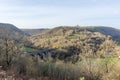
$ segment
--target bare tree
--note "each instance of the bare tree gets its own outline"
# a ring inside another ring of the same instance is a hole
[[[3,36],[1,38],[0,45],[1,49],[0,50],[1,56],[0,56],[4,64],[3,65],[7,67],[9,67],[12,63],[14,60],[16,56],[16,55],[19,51],[15,44],[15,41],[9,37],[9,35],[4,32],[3,31]]]

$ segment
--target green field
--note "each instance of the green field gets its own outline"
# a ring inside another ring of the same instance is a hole
[[[21,50],[25,52],[37,52],[39,50],[29,47],[22,47],[22,49]]]

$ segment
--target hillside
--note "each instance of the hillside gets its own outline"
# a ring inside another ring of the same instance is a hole
[[[12,79],[19,80],[112,80],[110,79],[118,80],[120,79],[120,75],[119,71],[120,71],[119,61],[120,61],[118,57],[120,54],[120,46],[116,44],[117,43],[111,39],[113,38],[109,35],[105,35],[99,32],[102,31],[104,32],[104,30],[100,28],[99,31],[95,30],[99,28],[97,27],[58,27],[45,32],[41,34],[41,33],[35,35],[29,36],[26,38],[21,42],[23,44],[18,45],[18,41],[16,44],[13,40],[4,38],[5,37],[9,37],[16,40],[19,40],[26,35],[25,33],[14,26],[10,24],[2,24],[2,27],[0,27],[1,32],[0,47],[0,71],[1,79],[9,79],[14,80]],[[8,26],[10,27],[5,27]]]
[[[41,34],[34,35],[30,37],[31,41],[36,45],[38,46],[42,46],[42,42],[44,47],[46,46],[47,47],[51,47],[51,45],[57,44],[57,43],[62,46],[65,46],[65,44],[73,43],[77,43],[78,40],[78,42],[81,41],[87,41],[89,38],[89,40],[92,39],[91,41],[97,39],[101,41],[104,41],[106,39],[111,39],[113,38],[109,35],[107,35],[107,36],[103,34],[98,31],[94,31],[96,30],[92,28],[78,27],[59,27],[52,29],[45,33]]]
[[[1,38],[7,36],[12,39],[17,40],[15,41],[20,41],[23,37],[27,35],[27,34],[22,31],[15,26],[11,24],[1,23],[0,24],[0,36]]]
[[[120,40],[120,30],[118,29],[113,28],[111,27],[97,26],[82,26],[84,27],[78,26],[73,26],[75,27],[69,26],[62,26],[52,29],[43,35],[47,37],[48,35],[48,37],[51,36],[60,35],[64,35],[64,32],[67,31],[71,30],[78,31],[78,32],[81,31],[85,31],[86,30],[92,32],[99,32],[105,35],[110,35],[111,36],[113,40],[117,41],[119,44]],[[38,36],[41,34],[39,33],[36,34],[36,35],[33,36]]]
[[[120,42],[120,30],[118,29],[113,28],[111,27],[107,27],[99,26],[97,27],[93,27],[89,28],[88,26],[87,30],[94,32],[99,32],[106,35],[109,35],[113,38],[111,39],[118,41],[116,42]]]
[[[99,32],[93,32],[89,30],[86,29],[88,28],[71,27],[58,27],[56,28],[55,28],[43,34],[31,36],[30,39],[31,41],[34,45],[35,46],[40,49],[45,49],[47,51],[49,49],[56,49],[55,52],[52,52],[53,56],[59,55],[59,59],[62,59],[67,58],[74,55],[81,55],[81,54],[85,56],[95,56],[93,57],[98,56],[103,56],[107,54],[113,53],[113,51],[115,55],[116,54],[118,53],[114,51],[116,50],[117,46],[113,40],[112,40],[111,36],[107,35],[107,36]],[[88,53],[92,53],[93,54],[88,54]],[[104,53],[102,52],[107,51]]]
[[[50,29],[21,29],[21,30],[30,35],[34,35],[43,33],[49,30]]]

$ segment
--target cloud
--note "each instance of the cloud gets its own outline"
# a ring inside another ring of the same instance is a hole
[[[94,24],[99,24],[103,25],[104,24],[108,24],[110,25],[109,19],[113,19],[114,20],[113,22],[115,26],[117,21],[118,22],[119,21],[120,11],[119,5],[115,5],[115,3],[115,2],[109,3],[111,4],[105,5],[103,3],[107,4],[108,0],[105,0],[105,2],[102,0],[84,0],[86,1],[77,0],[73,1],[73,0],[60,1],[52,0],[53,1],[51,3],[47,3],[51,1],[51,0],[45,1],[41,0],[29,1],[27,5],[27,2],[29,0],[0,0],[0,22],[6,22],[14,24],[21,27],[22,28],[27,27],[25,28],[34,27],[36,28],[41,26],[44,27],[52,27],[60,25],[76,25],[78,24],[87,25],[91,23],[91,25]],[[9,3],[10,1],[10,5]],[[103,22],[104,21],[106,22]]]

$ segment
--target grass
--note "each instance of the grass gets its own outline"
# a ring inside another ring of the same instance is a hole
[[[22,51],[29,52],[37,52],[39,50],[32,48],[28,47],[24,47],[23,46]]]

